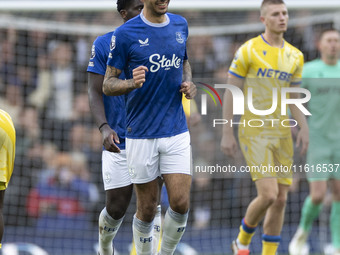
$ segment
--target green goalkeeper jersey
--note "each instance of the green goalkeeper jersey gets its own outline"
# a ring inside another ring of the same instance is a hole
[[[331,142],[340,141],[340,61],[335,65],[333,66],[325,64],[322,60],[318,59],[305,64],[303,71],[303,79],[302,86],[311,92],[311,99],[308,103],[308,108],[312,115],[308,120],[310,132],[310,138],[312,139],[318,137],[325,139]]]

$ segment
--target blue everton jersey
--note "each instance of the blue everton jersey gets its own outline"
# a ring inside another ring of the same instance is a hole
[[[183,17],[169,13],[166,15],[167,21],[160,24],[151,23],[141,14],[128,21],[116,30],[112,39],[111,48],[113,48],[109,57],[107,64],[116,68],[124,71],[127,79],[132,79],[132,70],[140,66],[146,66],[149,70],[146,74],[146,80],[142,87],[134,90],[128,94],[126,100],[127,124],[126,137],[131,138],[157,138],[173,136],[184,132],[188,130],[184,113],[181,101],[183,95],[179,92],[182,81],[183,67],[183,60],[187,59],[186,50],[186,43],[188,35],[188,28],[186,20]]]
[[[116,145],[121,149],[125,149],[125,130],[126,122],[125,101],[124,96],[107,96],[103,94],[103,100],[105,111],[106,118],[110,126],[117,134],[119,137],[121,143]],[[87,71],[90,72],[102,75],[104,76],[106,71],[106,64],[110,51],[111,39],[114,32],[110,32],[97,38],[92,45],[91,57],[88,66]],[[123,73],[119,78],[124,79]]]

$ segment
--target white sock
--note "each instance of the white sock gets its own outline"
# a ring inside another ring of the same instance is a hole
[[[309,236],[309,232],[306,231],[299,227],[298,228],[293,238],[294,239],[305,242],[307,242],[308,236]]]
[[[158,205],[156,214],[154,218],[154,224],[153,241],[153,254],[156,254],[157,252],[159,241],[161,233],[161,205]]]
[[[137,255],[150,255],[152,254],[153,246],[153,240],[152,242],[153,236],[153,221],[149,223],[150,222],[146,222],[142,221],[135,216],[137,215],[134,215],[133,222],[133,237],[135,245]]]
[[[237,238],[236,242],[237,246],[240,250],[248,250],[249,249],[249,245],[245,245],[241,244],[239,240]]]
[[[99,218],[99,251],[100,255],[112,255],[113,253],[112,241],[117,233],[122,222],[124,218],[124,215],[121,219],[117,220],[113,219],[108,213],[105,206],[105,208],[101,211]]]
[[[186,227],[188,216],[188,212],[185,214],[180,214],[174,211],[169,207],[166,213],[163,226],[163,234],[160,254],[163,255],[172,255],[174,252],[181,238],[184,233]]]

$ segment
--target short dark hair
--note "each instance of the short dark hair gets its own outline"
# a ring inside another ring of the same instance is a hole
[[[117,0],[116,5],[117,3],[117,9],[119,13],[122,10],[127,8],[127,6],[131,5],[133,1],[134,0]]]
[[[327,27],[329,28],[324,28],[320,31],[319,36],[318,40],[319,39],[320,41],[322,37],[325,33],[330,32],[336,32],[340,34],[339,30],[336,29],[332,27]]]
[[[260,11],[261,9],[261,17],[263,14],[263,10],[264,6],[271,4],[285,4],[283,0],[263,0],[261,6]]]
[[[261,5],[261,9],[264,5],[271,4],[285,4],[283,0],[263,0]]]

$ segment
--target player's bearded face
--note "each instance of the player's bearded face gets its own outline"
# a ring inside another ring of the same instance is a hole
[[[287,30],[288,16],[288,12],[286,6],[283,4],[270,4],[272,5],[268,5],[264,8],[266,8],[264,12],[264,22],[268,30],[275,33],[281,33],[286,31]]]
[[[153,10],[156,14],[161,15],[165,14],[167,12],[168,8],[168,7],[170,0],[150,0],[149,2],[152,7]]]

